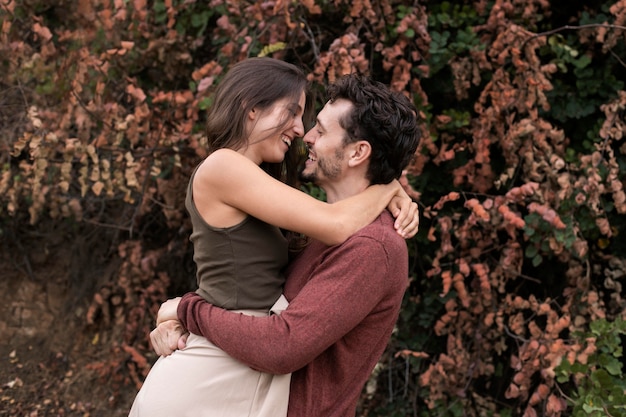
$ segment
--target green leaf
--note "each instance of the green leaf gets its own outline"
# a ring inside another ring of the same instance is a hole
[[[191,17],[191,23],[194,28],[198,28],[204,26],[208,21],[209,16],[205,13],[196,13],[198,14],[193,14]]]
[[[156,0],[153,7],[156,12],[162,12],[166,11],[166,7],[164,1],[162,0]]]
[[[530,259],[536,257],[538,254],[538,249],[537,247],[533,245],[530,245],[526,247],[525,252],[525,256]]]
[[[607,332],[610,328],[610,324],[605,320],[595,320],[590,323],[590,329],[593,334],[597,336],[599,336]]]
[[[583,55],[578,59],[573,61],[573,64],[578,68],[584,68],[588,66],[591,62],[591,58],[587,55]]]
[[[621,361],[616,360],[618,359],[613,358],[613,360],[608,361],[608,362],[605,366],[606,370],[607,369],[608,373],[614,376],[621,376],[622,372],[622,365]]]
[[[201,110],[205,110],[209,108],[211,106],[212,100],[211,98],[207,97],[205,97],[199,101],[198,106]]]
[[[588,413],[592,413],[595,411],[600,411],[603,409],[600,407],[585,403],[585,404],[582,405],[583,410]]]

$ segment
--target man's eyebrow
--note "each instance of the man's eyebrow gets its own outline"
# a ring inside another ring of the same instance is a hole
[[[319,125],[320,128],[325,131],[327,130],[323,123],[321,122],[319,118],[316,118],[316,124]]]

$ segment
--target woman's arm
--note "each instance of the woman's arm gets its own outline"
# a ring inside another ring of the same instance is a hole
[[[393,213],[397,218],[396,229],[404,237],[417,231],[418,216],[416,206],[406,194],[399,183],[395,181],[386,185],[373,185],[357,195],[332,204],[325,203],[301,191],[287,185],[271,177],[249,159],[234,151],[223,149],[211,155],[198,169],[194,182],[194,197],[197,207],[202,207],[201,201],[204,196],[211,199],[217,198],[223,203],[276,226],[312,237],[330,245],[340,244],[358,230],[372,222],[389,204],[393,197],[400,197],[404,203],[404,211]]]

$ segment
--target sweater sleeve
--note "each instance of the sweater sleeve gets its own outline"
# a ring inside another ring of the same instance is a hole
[[[360,323],[375,307],[386,292],[404,283],[388,282],[387,277],[399,275],[388,273],[390,267],[394,267],[384,246],[378,241],[365,236],[353,237],[335,249],[315,270],[314,276],[290,302],[289,307],[279,315],[264,317],[255,317],[227,311],[211,305],[195,294],[188,294],[183,297],[178,308],[178,316],[183,325],[191,332],[203,335],[233,357],[260,371],[278,374],[293,372],[307,364]]]

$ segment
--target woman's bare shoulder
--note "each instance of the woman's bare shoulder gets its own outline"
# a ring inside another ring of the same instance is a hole
[[[222,148],[217,150],[216,150],[209,155],[204,159],[203,164],[207,162],[212,163],[212,162],[216,163],[220,163],[222,161],[227,161],[241,159],[243,158],[248,159],[243,155],[234,150],[226,148]]]
[[[196,176],[204,181],[217,182],[223,185],[236,180],[236,178],[247,175],[256,175],[260,168],[245,156],[233,150],[224,148],[213,152],[203,160],[197,170]]]
[[[224,170],[237,169],[238,166],[245,165],[253,162],[243,155],[231,149],[223,148],[213,152],[204,159],[201,163],[199,170],[208,171],[213,171],[215,170],[220,171]]]

